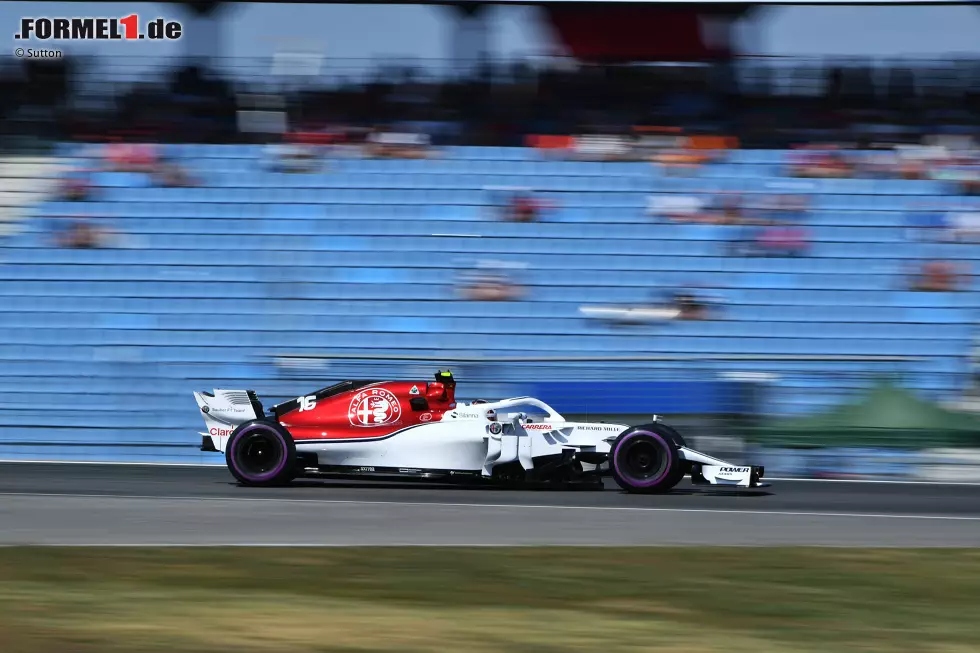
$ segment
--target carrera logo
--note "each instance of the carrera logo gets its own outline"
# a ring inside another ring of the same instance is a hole
[[[209,431],[210,436],[230,436],[234,429],[224,429],[213,427]]]
[[[724,474],[730,474],[749,473],[752,469],[749,467],[721,467],[719,473]]]
[[[419,421],[422,422],[428,422],[432,420],[432,414],[430,413],[424,413],[419,416]]]
[[[348,413],[350,424],[354,426],[367,427],[379,426],[395,422],[401,417],[401,408],[397,397],[391,392],[384,388],[370,388],[355,394],[350,403]]]
[[[527,424],[524,426],[525,430],[553,430],[553,426],[546,424]]]

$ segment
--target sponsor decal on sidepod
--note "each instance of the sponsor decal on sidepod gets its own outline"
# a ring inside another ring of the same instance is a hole
[[[350,423],[354,426],[370,427],[383,425],[397,421],[401,414],[401,407],[398,399],[393,393],[384,388],[372,388],[356,393],[350,403],[348,413]]]

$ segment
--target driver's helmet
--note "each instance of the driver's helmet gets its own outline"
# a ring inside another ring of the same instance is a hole
[[[437,383],[441,383],[447,388],[455,388],[456,383],[451,371],[448,370],[444,371],[439,370],[435,375],[435,379]]]
[[[456,384],[451,372],[447,370],[444,372],[440,370],[435,375],[435,382],[428,384],[426,395],[431,400],[452,402]]]

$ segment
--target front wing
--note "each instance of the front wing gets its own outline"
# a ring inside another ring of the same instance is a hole
[[[769,486],[761,481],[764,475],[764,466],[735,465],[686,447],[680,447],[679,452],[681,457],[691,463],[691,479],[694,484],[742,487],[748,488]]]

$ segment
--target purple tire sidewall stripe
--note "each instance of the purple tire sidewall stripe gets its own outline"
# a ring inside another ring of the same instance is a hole
[[[624,473],[620,466],[617,455],[612,456],[613,465],[618,475],[635,487],[651,487],[663,481],[667,476],[672,468],[674,455],[672,448],[661,435],[650,431],[643,430],[639,430],[631,433],[621,440],[614,453],[618,454],[619,450],[632,438],[642,436],[648,436],[660,441],[667,456],[667,463],[662,473],[654,478],[642,480],[634,479],[629,473]]]
[[[234,445],[235,449],[230,457],[231,464],[239,474],[247,478],[252,481],[264,481],[272,478],[281,473],[286,464],[288,447],[284,437],[279,431],[264,424],[253,424],[242,430],[235,439]],[[252,431],[260,429],[274,433],[276,438],[278,438],[282,447],[282,456],[277,466],[271,471],[260,474],[251,474],[246,472],[239,467],[237,456],[237,449],[244,435]]]

